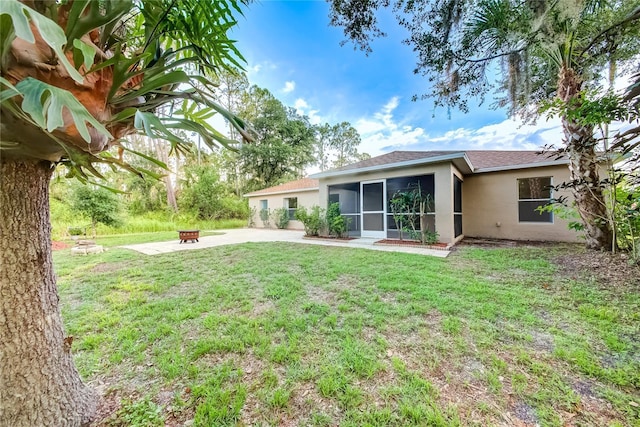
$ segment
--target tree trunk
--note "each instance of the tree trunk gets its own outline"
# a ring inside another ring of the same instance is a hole
[[[53,171],[52,164],[47,161],[10,160],[5,157],[0,162],[0,403],[0,426],[72,426],[87,425],[96,411],[97,395],[83,384],[71,356],[71,337],[65,337],[59,308],[56,282],[52,264],[49,213],[49,182]]]
[[[174,212],[178,211],[177,201],[176,199],[175,190],[169,173],[163,176],[163,182],[164,182],[167,194],[167,204],[170,209]],[[158,140],[154,140],[157,156],[158,159],[166,164],[168,168],[170,168],[169,157],[166,151],[165,144]]]
[[[594,137],[593,126],[581,124],[565,115],[562,119],[566,150],[569,160],[569,169],[572,182],[571,189],[575,199],[577,209],[585,227],[586,246],[590,249],[612,250],[613,236],[607,213],[607,209],[600,182],[598,170],[598,156],[596,152],[597,143]],[[582,82],[574,69],[563,67],[560,72],[558,86],[558,95],[568,108],[576,108]]]

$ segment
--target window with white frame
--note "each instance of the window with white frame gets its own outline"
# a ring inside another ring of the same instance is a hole
[[[268,208],[268,200],[264,199],[266,200],[260,200],[260,210],[267,210]]]
[[[285,198],[284,201],[284,206],[288,211],[289,215],[289,219],[291,220],[295,219],[295,213],[298,207],[298,204],[297,197],[292,197],[290,198]]]
[[[553,216],[551,212],[542,212],[537,209],[548,204],[551,200],[552,177],[534,177],[532,178],[523,178],[517,180],[518,190],[518,208],[519,222],[548,223],[553,223]]]

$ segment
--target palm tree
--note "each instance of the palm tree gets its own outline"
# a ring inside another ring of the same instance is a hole
[[[507,90],[509,103],[513,109],[531,107],[532,101],[545,102],[549,93],[555,96],[555,107],[560,113],[565,145],[555,151],[568,157],[571,182],[563,184],[572,190],[578,212],[584,224],[587,248],[596,249],[611,249],[614,242],[598,168],[603,161],[594,132],[595,123],[589,121],[580,111],[587,97],[584,86],[593,76],[597,69],[608,62],[616,62],[615,52],[625,40],[619,34],[640,17],[640,9],[636,3],[635,9],[619,4],[590,0],[577,2],[565,0],[551,2],[537,1],[524,6],[507,0],[483,0],[469,19],[463,32],[463,42],[477,53],[473,58],[491,59],[500,57],[504,72],[503,87]]]
[[[584,224],[587,247],[597,249],[611,249],[613,241],[598,172],[597,140],[594,136],[594,124],[584,118],[582,106],[588,96],[588,90],[596,87],[599,73],[611,61],[631,62],[638,59],[640,32],[640,1],[562,0],[427,0],[419,1],[401,0],[393,3],[399,22],[410,31],[408,42],[418,54],[417,72],[426,76],[432,84],[431,91],[423,97],[434,97],[436,105],[469,110],[468,100],[473,97],[483,98],[496,89],[506,96],[498,100],[497,107],[509,106],[511,113],[520,113],[527,118],[538,116],[540,106],[547,104],[560,113],[564,134],[564,145],[558,150],[570,160],[571,182],[566,184],[572,189],[578,210]],[[371,37],[383,34],[378,27],[375,12],[390,3],[384,0],[372,0],[365,3],[348,0],[330,0],[332,4],[332,24],[344,27],[345,35],[368,51]]]
[[[55,277],[52,269],[48,195],[49,180],[56,165],[65,164],[73,175],[84,181],[100,174],[97,162],[141,172],[124,161],[123,152],[134,152],[122,138],[136,132],[168,141],[173,149],[184,150],[186,145],[177,135],[178,130],[197,132],[208,145],[229,147],[236,143],[217,131],[205,120],[214,114],[222,114],[244,137],[249,138],[242,122],[213,101],[210,81],[220,69],[239,66],[243,59],[226,33],[237,23],[234,16],[246,2],[231,0],[157,0],[65,1],[1,0],[0,5],[0,178],[0,335],[3,341],[0,351],[0,424],[15,426],[56,425],[84,425],[90,422],[96,407],[96,394],[82,383],[71,356],[72,337],[65,336],[60,315]],[[164,106],[165,114],[156,114]]]

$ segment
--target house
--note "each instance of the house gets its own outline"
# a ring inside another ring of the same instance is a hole
[[[303,224],[295,219],[295,210],[300,206],[309,207],[320,204],[318,195],[319,183],[318,179],[305,178],[245,194],[244,197],[248,197],[250,211],[253,216],[250,221],[257,227],[265,227],[265,223],[261,219],[260,212],[263,211],[271,212],[275,209],[282,208],[288,209],[290,221],[288,225],[288,229],[304,229]]]
[[[319,173],[304,179],[248,194],[250,206],[259,209],[277,207],[319,206],[326,208],[330,202],[338,202],[343,215],[350,219],[350,235],[377,238],[393,238],[398,236],[389,202],[395,193],[419,184],[422,192],[429,194],[433,202],[427,213],[427,225],[430,230],[437,232],[439,241],[452,244],[467,236],[471,237],[528,240],[578,241],[578,234],[567,227],[567,221],[550,212],[541,213],[535,209],[544,205],[552,198],[567,197],[571,200],[570,191],[551,191],[550,186],[569,181],[568,159],[557,158],[531,151],[503,151],[469,150],[464,151],[395,151],[343,167]],[[302,224],[292,221],[290,228],[302,228]]]

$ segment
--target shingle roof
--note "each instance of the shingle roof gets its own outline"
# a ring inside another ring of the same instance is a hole
[[[533,165],[539,163],[547,163],[556,161],[555,155],[541,154],[537,151],[509,151],[487,150],[470,150],[465,152],[468,158],[475,170],[493,168],[509,167],[521,165]],[[562,160],[557,161],[562,163]]]
[[[480,172],[484,170],[517,168],[520,166],[547,163],[566,163],[566,159],[556,159],[554,155],[540,154],[536,151],[511,151],[489,150],[464,150],[454,151],[449,150],[445,151],[396,151],[388,153],[332,170],[318,174],[318,176],[329,176],[338,173],[363,169],[387,168],[397,164],[399,168],[405,162],[416,164],[444,161],[448,161],[454,158],[463,158],[465,154],[470,164],[471,172]]]
[[[455,151],[394,151],[389,153],[388,153],[338,168],[329,171],[333,172],[351,170],[385,165],[409,161],[424,159],[458,153]]]
[[[307,178],[303,178],[298,180],[292,181],[286,183],[245,194],[245,197],[261,195],[274,194],[317,189],[319,186],[319,182],[317,179]]]

